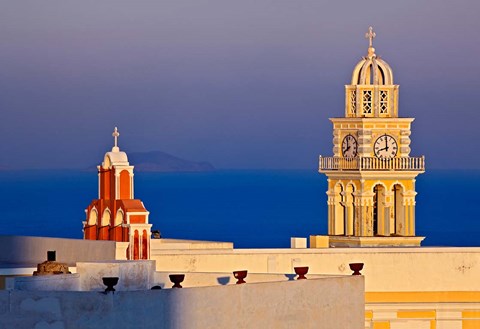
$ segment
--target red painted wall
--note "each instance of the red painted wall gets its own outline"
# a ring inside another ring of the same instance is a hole
[[[84,228],[84,238],[91,240],[106,240],[130,242],[130,233],[128,227],[123,227],[122,224],[127,224],[126,220],[129,210],[122,200],[131,200],[132,187],[130,174],[128,170],[122,170],[117,181],[115,173],[118,169],[114,166],[110,169],[99,168],[99,186],[100,192],[99,199],[93,200],[87,208],[86,215],[86,224]],[[148,236],[149,232],[144,229],[141,235],[135,230],[132,245],[129,246],[127,252],[127,260],[132,249],[133,259],[139,259],[141,254],[141,259],[148,259]],[[129,215],[130,223],[135,224],[142,224],[147,223],[147,215]],[[98,216],[96,224],[88,224],[90,213],[95,206]],[[124,213],[123,223],[116,223],[115,220],[117,212],[121,207]],[[106,208],[110,209],[110,218],[108,223],[102,223],[102,217]],[[115,199],[116,183],[120,183],[119,190],[119,199]],[[138,202],[131,206],[136,208],[131,211],[139,212]],[[140,253],[140,241],[142,241],[142,249]],[[146,211],[142,205],[143,210],[139,211]]]
[[[127,170],[123,170],[120,174],[120,199],[131,199],[130,174]]]

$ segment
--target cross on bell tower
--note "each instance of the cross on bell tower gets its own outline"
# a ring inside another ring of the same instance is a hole
[[[112,135],[114,138],[114,147],[112,148],[112,152],[117,152],[119,151],[118,142],[118,137],[120,136],[120,132],[119,134],[117,127],[115,127],[113,132]]]

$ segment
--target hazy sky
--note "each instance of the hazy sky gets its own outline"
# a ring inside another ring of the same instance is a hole
[[[412,156],[426,155],[428,168],[480,168],[480,35],[480,1],[421,1],[417,0],[381,1],[222,0],[122,1],[118,0],[72,1],[32,1],[2,0],[0,7],[0,164],[18,168],[82,168],[101,161],[104,153],[111,147],[113,126],[119,126],[121,148],[128,152],[160,150],[192,160],[206,160],[221,168],[316,168],[318,155],[332,156],[332,127],[328,118],[344,116],[344,85],[349,83],[353,67],[366,52],[368,43],[363,36],[371,24],[378,35],[374,43],[377,53],[393,67],[395,83],[400,84],[400,116],[413,117]]]

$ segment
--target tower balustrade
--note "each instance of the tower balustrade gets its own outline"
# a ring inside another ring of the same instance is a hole
[[[383,159],[375,157],[355,157],[351,158],[337,157],[325,157],[319,156],[319,172],[332,171],[352,170],[365,171],[371,170],[380,171],[384,170],[389,171],[414,171],[425,172],[425,160],[424,156],[418,157],[400,157]]]

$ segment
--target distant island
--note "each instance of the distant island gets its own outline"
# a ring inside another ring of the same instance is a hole
[[[136,171],[145,172],[202,172],[215,170],[215,168],[210,162],[196,162],[182,159],[161,151],[153,151],[147,152],[128,153],[129,161],[134,166]]]

